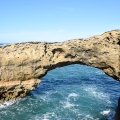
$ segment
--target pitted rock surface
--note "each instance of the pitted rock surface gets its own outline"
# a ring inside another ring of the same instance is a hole
[[[13,99],[24,96],[38,84],[40,83],[40,78],[45,75],[48,71],[54,69],[54,68],[68,65],[77,63],[78,64],[83,64],[101,69],[108,75],[112,77],[117,80],[120,80],[120,30],[112,30],[114,31],[109,31],[104,33],[101,35],[94,36],[86,39],[76,39],[70,40],[63,42],[56,42],[52,43],[42,42],[31,42],[19,43],[2,46],[0,48],[0,98],[1,102],[8,100]]]

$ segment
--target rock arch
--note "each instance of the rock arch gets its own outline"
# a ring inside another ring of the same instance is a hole
[[[52,43],[40,42],[33,42],[19,43],[3,46],[0,47],[0,101],[3,102],[3,101],[12,99],[25,96],[27,92],[33,89],[36,85],[40,83],[40,78],[45,75],[48,71],[57,67],[63,66],[76,63],[81,64],[83,64],[101,69],[108,75],[112,77],[117,80],[120,80],[120,30],[115,30],[107,32],[106,32],[101,35],[95,36],[85,39],[76,39],[70,40],[63,42],[56,42]]]

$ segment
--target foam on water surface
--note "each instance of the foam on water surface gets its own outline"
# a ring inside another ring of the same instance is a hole
[[[110,112],[110,110],[105,110],[99,113],[103,114],[101,115],[108,115]]]
[[[15,104],[16,103],[21,102],[19,101],[23,99],[20,98],[19,99],[6,101],[5,102],[0,104],[0,110],[4,108],[7,108]]]
[[[104,91],[104,88],[102,88],[98,86],[94,85],[89,85],[91,86],[83,86],[83,88],[86,92],[87,90],[87,92],[91,97],[95,97],[97,99],[101,99],[99,100],[104,101],[108,103],[111,103],[109,94]]]

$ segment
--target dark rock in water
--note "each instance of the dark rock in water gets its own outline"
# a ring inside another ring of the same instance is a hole
[[[27,92],[28,92],[33,89],[36,85],[40,83],[39,79],[43,76],[50,70],[54,69],[54,68],[63,66],[77,63],[78,64],[83,64],[101,69],[108,75],[116,79],[116,80],[120,80],[119,71],[120,73],[120,59],[119,55],[120,49],[119,43],[120,37],[120,30],[112,30],[114,31],[110,31],[103,33],[105,34],[95,36],[85,39],[76,39],[70,40],[63,42],[48,43],[44,42],[33,42],[19,43],[8,45],[0,46],[0,101],[3,102],[3,101],[25,96]]]
[[[118,106],[117,107],[115,116],[115,120],[120,120],[120,98],[119,96],[118,102]]]

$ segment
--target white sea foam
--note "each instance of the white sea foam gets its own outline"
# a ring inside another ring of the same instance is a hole
[[[110,112],[110,110],[105,110],[99,113],[103,115],[108,115]]]
[[[91,115],[86,115],[84,120],[99,120],[99,118],[94,119]]]
[[[57,115],[57,114],[54,113],[56,112],[45,112],[47,113],[40,115],[42,114],[38,114],[34,116],[33,116],[28,120],[63,120],[65,118],[61,118],[63,117]]]
[[[75,106],[75,105],[67,101],[68,102],[64,102],[63,105],[64,108],[70,108]]]
[[[98,87],[94,85],[95,86],[85,86],[84,89],[86,91],[92,96],[94,96],[94,97],[105,101],[110,104],[111,103],[110,98],[110,97],[107,93],[100,91]]]
[[[58,119],[57,115],[53,112],[46,112],[48,113],[44,114],[42,120],[48,120],[53,118],[58,120]]]
[[[116,111],[112,111],[109,109],[107,110],[101,111],[100,114],[105,115],[109,116],[108,117],[108,120],[114,120],[115,112]]]
[[[17,98],[19,99],[6,101],[4,103],[0,104],[0,109],[6,108],[16,103],[18,104],[20,101],[23,101],[27,98]]]
[[[79,95],[75,93],[70,93],[68,97],[77,97]]]
[[[0,109],[2,109],[12,105],[17,101],[15,100],[11,100],[9,101],[5,101],[4,103],[0,104]]]
[[[63,102],[63,107],[66,108],[70,108],[75,106],[75,104],[71,103],[70,100],[72,98],[74,98],[75,101],[75,98],[79,95],[75,93],[70,93],[67,98],[66,102]]]

